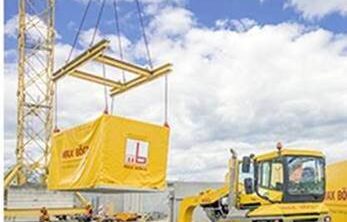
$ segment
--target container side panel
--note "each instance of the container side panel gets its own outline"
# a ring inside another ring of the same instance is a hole
[[[54,136],[52,143],[52,155],[50,163],[50,171],[48,179],[48,185],[49,189],[67,190],[108,190],[161,190],[165,188],[166,184],[166,179],[169,133],[169,128],[156,125],[115,116],[105,115],[94,121],[62,132]]]
[[[98,182],[103,163],[102,160],[103,144],[102,123],[104,117],[101,117],[96,120],[65,131],[63,131],[53,136],[51,157],[49,165],[48,188],[54,190],[64,190],[86,188],[94,187]]]

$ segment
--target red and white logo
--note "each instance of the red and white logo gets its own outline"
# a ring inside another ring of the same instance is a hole
[[[126,146],[126,150],[125,161],[126,165],[145,166],[148,164],[148,151],[149,143],[145,141],[138,140],[132,139],[127,139]]]

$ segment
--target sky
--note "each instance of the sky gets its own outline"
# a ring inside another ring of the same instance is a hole
[[[154,65],[170,62],[174,65],[173,71],[169,76],[169,121],[171,130],[168,179],[191,181],[222,181],[227,170],[228,148],[235,148],[240,156],[274,150],[277,141],[282,141],[285,147],[318,149],[326,154],[328,163],[347,159],[347,0],[220,0],[216,1],[180,0],[141,0],[144,13],[144,24]],[[17,28],[18,0],[5,2],[5,142],[5,166],[13,165],[16,136]],[[103,112],[104,104],[103,88],[67,77],[58,84],[58,124],[62,129],[94,119]],[[163,78],[115,98],[114,114],[162,124],[163,120]],[[55,69],[59,68],[66,60],[81,21],[88,0],[56,0],[56,24]],[[130,0],[118,0],[121,36],[126,60],[148,67],[135,2]],[[110,55],[119,56],[116,27],[111,0],[107,0],[95,40],[106,38],[111,40]],[[102,1],[92,0],[92,5],[78,38],[75,56],[89,46],[96,22],[97,13]],[[98,70],[98,66],[85,68]],[[114,78],[121,78],[117,71]],[[107,70],[108,74],[115,70]]]

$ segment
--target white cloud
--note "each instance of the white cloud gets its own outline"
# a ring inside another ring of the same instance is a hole
[[[257,24],[258,23],[254,20],[247,18],[242,18],[244,19],[237,20],[221,19],[216,21],[215,24],[219,29],[228,29],[235,30],[241,32],[247,31],[248,30]]]
[[[306,18],[310,19],[317,18],[321,18],[325,16],[333,13],[337,13],[343,16],[347,16],[347,1],[345,0],[313,0],[315,1],[309,0],[287,0],[286,7],[293,7],[301,13]]]
[[[103,39],[106,39],[110,41],[110,50],[115,53],[118,53],[118,36],[113,34],[104,34],[99,31],[101,30],[97,30],[95,34],[95,36],[93,44],[94,44]],[[81,48],[85,48],[89,47],[92,41],[92,37],[94,34],[95,30],[96,29],[92,28],[87,30],[82,31],[79,37],[79,44],[83,47]],[[124,51],[124,54],[130,54],[128,51],[132,48],[132,43],[128,38],[121,34],[120,38],[122,43],[122,47]]]
[[[4,28],[5,35],[13,38],[16,38],[17,34],[18,22],[18,16],[16,16],[18,15],[14,16],[8,20],[6,22]]]
[[[45,36],[47,28],[47,24],[39,17],[35,15],[31,15],[27,14],[26,19],[26,21],[30,21],[30,25],[27,26],[27,37],[29,41],[37,41],[42,40]],[[17,38],[19,25],[18,24],[19,15],[15,15],[14,16],[7,20],[4,27],[5,31],[5,36],[11,38]],[[62,37],[56,31],[56,39],[60,39]]]
[[[170,178],[189,180],[223,180],[229,154],[228,148],[233,147],[237,149],[240,155],[259,153],[273,149],[277,141],[282,141],[289,147],[308,147],[323,150],[327,155],[329,162],[346,159],[347,99],[346,78],[347,60],[346,55],[347,35],[337,35],[322,29],[309,30],[300,25],[283,23],[278,25],[251,25],[241,31],[222,26],[210,28],[202,27],[194,22],[194,15],[186,9],[170,7],[163,10],[150,24],[150,45],[155,64],[169,61],[174,63],[174,71],[170,76],[170,119],[171,133]],[[104,105],[103,88],[66,77],[59,85],[59,126],[63,128],[94,118],[102,112]],[[116,98],[116,114],[163,124],[163,80],[158,80]],[[71,46],[58,44],[56,48],[57,63],[62,64]],[[8,98],[5,102],[7,109],[14,111],[15,89],[5,88]],[[129,47],[133,57],[140,55],[141,44],[134,42],[134,48],[129,40]],[[111,69],[108,75],[114,75]],[[9,110],[5,115],[12,115]],[[87,43],[82,36],[81,41]],[[173,27],[172,31],[166,27]]]
[[[206,180],[218,177],[222,179],[223,175],[216,176],[216,172],[225,172],[227,148],[235,144],[241,154],[258,153],[274,148],[276,141],[282,140],[287,146],[316,148],[325,151],[329,162],[347,158],[342,152],[346,142],[345,128],[347,128],[346,103],[347,92],[345,86],[347,79],[343,71],[347,68],[347,60],[343,53],[347,47],[347,37],[335,35],[328,31],[320,29],[308,29],[300,25],[283,23],[284,24],[259,26],[254,24],[242,29],[233,29],[228,26],[220,26],[215,29],[209,29],[190,23],[191,27],[175,38],[167,38],[166,30],[159,27],[153,29],[153,40],[151,44],[154,56],[162,61],[173,61],[175,70],[170,77],[171,99],[172,146],[174,150],[170,158],[171,174],[177,178],[201,180],[205,174]],[[190,16],[185,21],[191,21]],[[224,161],[217,158],[223,157]],[[242,20],[237,23],[242,24]]]
[[[163,8],[159,11],[155,11],[152,13],[156,14],[151,22],[150,26],[150,30],[154,29],[156,30],[151,32],[153,35],[163,34],[168,35],[181,35],[189,31],[192,26],[194,26],[195,22],[193,16],[193,14],[189,11],[183,8],[171,7],[167,7]]]

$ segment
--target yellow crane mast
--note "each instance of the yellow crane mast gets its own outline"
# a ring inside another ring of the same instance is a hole
[[[47,169],[50,151],[50,140],[52,135],[54,118],[54,83],[53,79],[54,57],[55,31],[54,27],[55,21],[55,0],[19,0],[18,39],[18,80],[17,103],[17,141],[15,153],[16,155],[16,164],[5,174],[4,183],[5,190],[11,185],[20,186],[28,184],[36,184],[45,185],[48,172]],[[33,208],[21,208],[11,209],[5,208],[5,217],[10,218],[34,216],[39,214],[39,209]],[[51,215],[73,214],[85,212],[83,208],[55,208],[50,210]],[[76,197],[80,201],[82,205],[86,205],[88,201],[80,193],[75,193]]]
[[[33,183],[40,183],[44,180],[47,170],[47,163],[49,151],[49,143],[52,131],[53,115],[53,108],[54,88],[52,79],[54,55],[54,41],[55,37],[54,24],[54,10],[55,0],[43,0],[39,1],[25,0],[19,0],[19,7],[18,60],[18,86],[17,99],[18,103],[17,112],[17,132],[16,161],[17,165],[14,180],[15,184],[22,185],[28,182]]]

